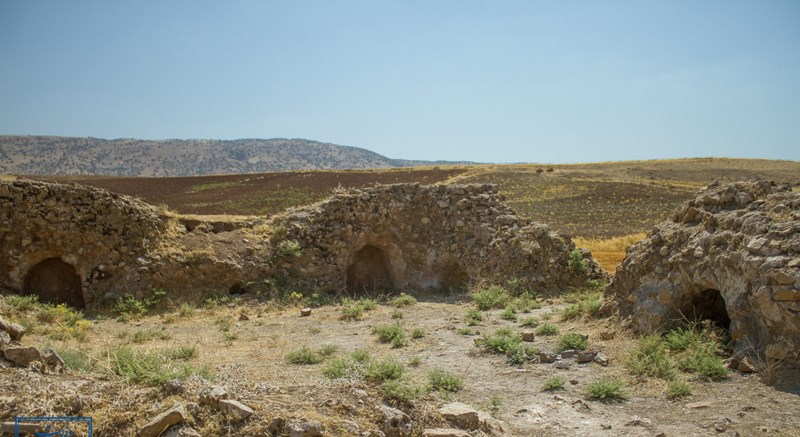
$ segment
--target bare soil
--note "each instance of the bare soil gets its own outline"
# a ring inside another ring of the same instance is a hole
[[[557,301],[523,316],[547,317],[564,332],[588,334],[590,349],[601,351],[611,360],[608,366],[572,363],[568,370],[557,370],[553,364],[529,363],[519,367],[507,365],[505,356],[480,352],[473,343],[478,336],[459,333],[459,329],[467,327],[465,316],[471,306],[466,295],[421,297],[416,305],[400,309],[406,331],[421,327],[427,335],[399,349],[382,343],[370,332],[375,325],[396,322],[396,308],[381,304],[361,320],[344,321],[339,306],[316,307],[310,317],[300,317],[298,308],[277,308],[265,303],[246,301],[212,309],[200,309],[189,317],[170,311],[129,323],[107,318],[95,321],[88,341],[55,341],[33,333],[25,339],[28,344],[47,344],[59,349],[75,349],[100,359],[92,372],[63,375],[43,375],[30,370],[0,369],[0,401],[4,406],[0,421],[13,420],[13,415],[75,414],[75,403],[81,403],[80,414],[94,417],[96,435],[131,435],[154,416],[176,404],[197,403],[199,390],[212,384],[223,386],[233,397],[255,409],[255,416],[242,424],[233,423],[216,410],[194,405],[189,423],[204,435],[263,435],[275,418],[317,420],[323,424],[327,435],[349,435],[382,428],[377,406],[385,402],[377,386],[356,380],[328,380],[320,373],[325,364],[299,365],[288,363],[286,354],[306,346],[313,349],[332,344],[340,358],[357,349],[368,349],[373,357],[392,357],[404,363],[413,381],[424,385],[428,371],[437,367],[461,375],[465,387],[455,394],[426,394],[412,403],[394,404],[412,416],[417,434],[425,428],[448,426],[436,412],[439,405],[456,400],[490,412],[504,424],[505,436],[593,436],[716,435],[800,435],[800,389],[796,373],[786,375],[775,387],[762,383],[758,374],[731,373],[723,382],[709,382],[683,375],[693,386],[693,395],[676,400],[667,400],[663,381],[630,377],[622,363],[636,341],[608,319],[561,320],[560,311],[566,305]],[[144,351],[192,344],[199,352],[192,362],[207,365],[214,371],[213,383],[194,377],[182,382],[183,393],[171,393],[169,388],[128,385],[104,371],[103,353],[121,343]],[[626,380],[627,401],[602,402],[588,398],[586,385],[602,376]],[[498,310],[488,312],[476,331],[487,334],[505,325],[521,332],[520,324],[500,319]],[[555,375],[568,379],[564,391],[544,392],[541,385]],[[545,350],[554,350],[557,337],[538,336],[531,344]],[[139,344],[131,341],[137,331],[162,332],[163,336]],[[222,332],[218,320],[233,320],[230,330]],[[419,359],[418,367],[409,364]]]

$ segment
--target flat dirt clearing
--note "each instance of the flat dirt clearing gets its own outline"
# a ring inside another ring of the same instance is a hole
[[[205,364],[214,372],[213,382],[255,410],[256,416],[242,424],[231,424],[223,415],[207,408],[197,408],[190,423],[204,435],[264,435],[274,418],[316,420],[324,424],[327,435],[355,435],[355,431],[379,430],[381,422],[374,409],[384,401],[377,385],[358,380],[330,380],[321,374],[328,362],[366,348],[374,360],[391,358],[404,365],[410,384],[424,385],[430,369],[444,369],[463,378],[463,389],[455,393],[427,393],[413,403],[399,405],[415,419],[416,430],[448,425],[436,412],[435,406],[456,400],[490,412],[504,423],[505,435],[522,436],[629,435],[633,436],[676,435],[696,436],[717,435],[796,435],[800,426],[800,403],[796,395],[761,384],[758,376],[733,373],[723,382],[707,382],[687,376],[695,394],[676,400],[666,400],[664,381],[631,377],[622,363],[635,341],[605,320],[582,318],[565,321],[560,316],[565,304],[558,301],[518,316],[545,319],[559,328],[561,333],[574,332],[589,335],[589,348],[602,351],[610,360],[609,366],[571,363],[569,370],[559,370],[552,364],[528,363],[518,367],[507,364],[505,356],[479,352],[474,343],[478,334],[464,335],[463,328],[489,333],[503,327],[524,331],[519,323],[501,319],[499,310],[484,312],[484,320],[476,326],[467,327],[468,295],[422,297],[417,304],[399,309],[380,304],[360,320],[344,321],[339,305],[316,308],[310,317],[300,317],[298,308],[279,309],[254,302],[236,302],[182,316],[177,310],[126,323],[111,319],[96,320],[88,341],[54,340],[33,333],[26,343],[46,343],[58,350],[78,350],[87,355],[100,358],[93,372],[58,377],[10,369],[0,371],[0,388],[7,409],[1,420],[14,419],[8,414],[62,412],[78,398],[84,399],[82,413],[94,417],[97,435],[131,435],[155,415],[178,403],[196,402],[201,388],[213,384],[194,377],[185,380],[178,394],[162,385],[152,388],[118,382],[103,371],[106,353],[121,344],[146,352],[192,345],[198,352],[190,361],[197,366]],[[587,398],[587,385],[603,376],[624,379],[628,400],[608,403]],[[426,334],[397,349],[378,341],[371,328],[399,321],[408,332],[421,328]],[[318,349],[330,344],[336,351],[321,364],[303,365],[288,363],[287,355],[302,348]],[[563,391],[542,391],[543,383],[556,375],[567,379]],[[552,351],[558,336],[539,336],[529,345]]]

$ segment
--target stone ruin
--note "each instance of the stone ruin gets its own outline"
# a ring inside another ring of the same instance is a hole
[[[656,226],[646,239],[630,247],[607,293],[620,314],[636,331],[648,333],[661,331],[682,320],[709,320],[719,326],[728,329],[735,344],[735,353],[798,362],[800,356],[800,193],[792,192],[790,186],[778,186],[765,180],[722,185],[715,183],[709,186],[675,212],[671,219]]]
[[[517,215],[503,200],[493,185],[449,185],[421,186],[417,184],[399,184],[343,192],[315,205],[288,213],[275,221],[275,225],[284,231],[283,238],[299,242],[304,254],[294,262],[306,287],[334,291],[345,288],[352,293],[377,290],[437,290],[460,289],[479,280],[498,281],[515,278],[523,285],[537,291],[553,292],[584,284],[588,278],[605,279],[607,274],[587,255],[588,272],[578,273],[569,264],[568,257],[575,247],[570,239],[556,235],[546,226]]]
[[[214,293],[242,292],[270,277],[293,289],[350,293],[400,290],[413,293],[419,290],[461,288],[472,281],[514,278],[533,289],[556,293],[594,278],[603,279],[607,275],[586,253],[586,272],[578,273],[567,262],[574,245],[569,238],[558,237],[545,226],[515,215],[491,185],[444,186],[396,185],[340,192],[327,200],[271,219],[237,224],[211,223],[181,217],[128,197],[89,187],[22,180],[0,182],[0,293],[37,294],[42,301],[81,307],[127,295],[144,297],[154,289],[163,289],[172,300],[195,300]],[[300,257],[281,257],[278,248],[287,241],[299,245]]]

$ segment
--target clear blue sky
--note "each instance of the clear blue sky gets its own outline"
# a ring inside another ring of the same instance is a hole
[[[303,138],[361,147],[395,158],[463,160],[490,162],[573,162],[701,156],[751,157],[800,160],[800,1],[736,0],[646,1],[468,1],[464,0],[352,1],[70,1],[0,0],[0,134],[40,134],[110,138]]]

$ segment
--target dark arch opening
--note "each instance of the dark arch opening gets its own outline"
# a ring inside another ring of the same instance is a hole
[[[59,258],[49,258],[33,266],[25,276],[23,294],[28,295],[37,295],[40,302],[54,304],[65,304],[72,307],[81,308],[85,307],[80,276],[76,272],[74,267]]]
[[[460,291],[467,288],[469,277],[466,271],[462,268],[460,264],[454,260],[447,261],[438,267],[438,280],[440,289],[446,291]]]
[[[712,289],[708,289],[694,295],[691,300],[691,306],[687,314],[683,314],[687,317],[692,318],[692,321],[700,321],[709,320],[718,327],[729,331],[731,320],[727,311],[724,299],[719,290]]]
[[[347,287],[350,292],[357,293],[367,291],[385,291],[393,289],[393,282],[390,273],[388,261],[384,251],[377,247],[369,245],[364,247],[354,254],[351,264],[347,268]]]

